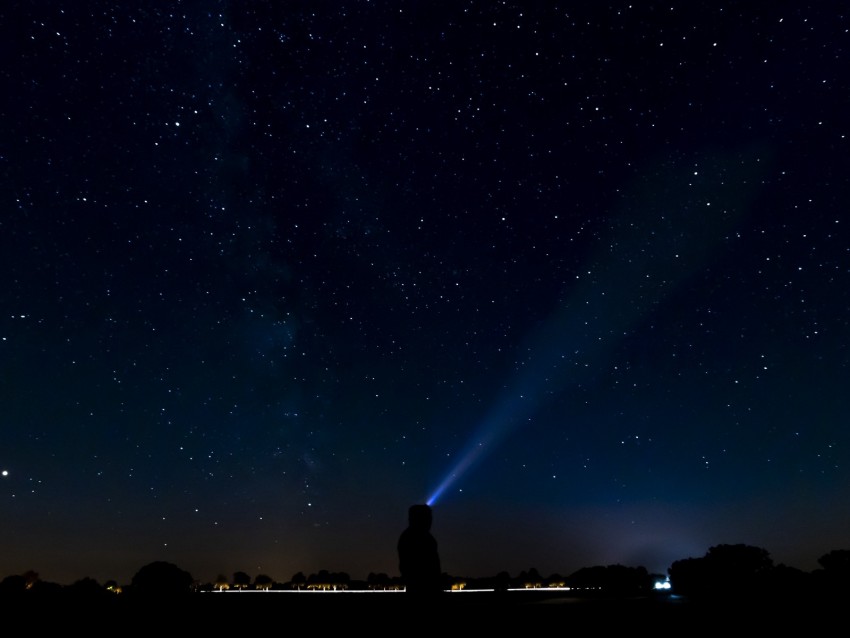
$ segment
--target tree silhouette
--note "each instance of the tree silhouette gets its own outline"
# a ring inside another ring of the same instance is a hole
[[[825,570],[832,573],[840,573],[846,576],[850,576],[850,550],[840,550],[836,549],[831,551],[824,555],[818,558],[818,564]]]
[[[238,571],[233,574],[233,587],[240,590],[245,589],[249,587],[251,583],[251,578],[246,572],[242,571]]]
[[[351,580],[349,574],[342,572],[330,572],[325,569],[321,569],[318,573],[310,575],[306,581],[307,585],[315,588],[328,589],[347,589]]]
[[[691,558],[675,561],[668,570],[672,588],[678,594],[694,597],[728,597],[751,596],[765,591],[773,572],[773,562],[767,550],[743,544],[724,544],[711,547],[703,558]]]
[[[367,584],[370,589],[388,589],[392,582],[389,576],[385,573],[378,573],[370,572],[367,577]]]
[[[0,583],[0,594],[4,595],[10,595],[23,594],[27,589],[27,579],[22,575],[8,575]]]
[[[156,561],[141,568],[133,577],[131,583],[131,590],[134,595],[157,596],[165,596],[184,595],[189,593],[193,590],[194,580],[190,574],[171,563],[163,561]]]
[[[543,584],[543,579],[536,568],[532,567],[527,571],[521,571],[517,578],[520,586],[531,587],[541,587]]]
[[[260,574],[255,577],[254,581],[254,585],[255,589],[262,590],[266,590],[271,588],[274,582],[272,578],[265,574]]]
[[[26,581],[26,585],[27,589],[32,588],[40,579],[38,573],[33,570],[28,570],[22,574],[22,575]]]
[[[109,592],[94,579],[89,577],[85,577],[76,581],[66,588],[66,592],[78,598],[93,599],[109,597]]]
[[[294,589],[303,589],[307,584],[307,579],[303,572],[298,571],[295,575],[293,575],[290,581],[291,587]]]
[[[724,544],[709,548],[706,558],[714,564],[728,571],[729,575],[740,578],[763,572],[773,567],[773,562],[768,551],[762,548],[741,544],[730,545]]]
[[[818,589],[823,593],[846,595],[850,590],[850,550],[836,549],[829,552],[818,558],[818,563],[823,567],[814,574]]]

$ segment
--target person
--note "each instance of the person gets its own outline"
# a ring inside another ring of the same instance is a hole
[[[400,574],[407,593],[417,596],[426,596],[443,592],[442,573],[437,541],[431,533],[433,517],[431,507],[426,504],[415,504],[408,509],[408,526],[400,535],[397,546]]]

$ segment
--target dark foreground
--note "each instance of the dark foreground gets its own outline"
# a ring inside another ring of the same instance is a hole
[[[258,631],[308,631],[385,634],[434,632],[524,630],[542,634],[550,629],[602,632],[647,629],[682,632],[722,631],[727,636],[745,635],[753,632],[803,630],[809,633],[831,631],[844,614],[845,600],[799,602],[790,597],[777,600],[722,599],[711,602],[696,602],[670,596],[626,598],[582,597],[561,593],[531,591],[527,592],[467,592],[447,593],[433,601],[415,601],[402,592],[386,593],[206,592],[175,599],[148,598],[136,599],[121,595],[101,600],[0,600],[0,610],[6,626],[22,621],[32,630],[140,631],[161,633],[177,630],[221,635],[225,632],[254,633]]]

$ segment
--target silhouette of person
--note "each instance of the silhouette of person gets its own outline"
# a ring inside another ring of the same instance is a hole
[[[432,508],[425,504],[411,505],[408,511],[408,526],[400,535],[397,546],[401,578],[407,593],[419,596],[435,595],[442,592],[442,573],[437,541],[430,532],[432,521]]]

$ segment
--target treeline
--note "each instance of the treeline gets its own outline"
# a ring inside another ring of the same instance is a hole
[[[712,546],[703,557],[682,559],[675,562],[667,569],[672,592],[693,599],[707,599],[732,596],[746,598],[771,597],[823,597],[850,593],[850,550],[832,550],[818,559],[819,569],[807,572],[783,564],[775,565],[767,550],[743,544]]]
[[[823,597],[850,593],[850,550],[832,550],[818,559],[819,569],[809,572],[773,562],[768,550],[743,544],[731,545],[712,546],[704,556],[675,561],[664,574],[651,574],[642,566],[609,565],[586,567],[566,576],[555,574],[543,576],[534,568],[512,575],[505,571],[490,577],[465,578],[444,574],[444,589],[492,590],[568,588],[578,595],[616,597],[646,596],[656,594],[674,595],[694,600],[737,597],[753,598],[763,596]],[[28,598],[59,595],[90,598],[178,595],[220,590],[378,590],[404,589],[400,578],[381,573],[370,573],[366,580],[354,580],[347,573],[323,570],[307,576],[300,572],[287,581],[280,582],[263,573],[253,577],[244,572],[235,572],[230,578],[220,574],[214,582],[199,583],[190,573],[169,562],[157,561],[142,567],[126,585],[111,581],[100,583],[87,576],[67,586],[42,580],[35,571],[7,576],[0,581],[0,597],[23,596]]]

